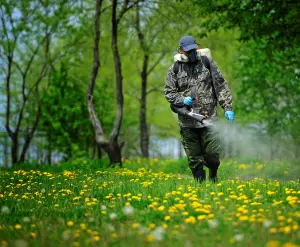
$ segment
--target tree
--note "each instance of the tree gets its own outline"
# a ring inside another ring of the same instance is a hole
[[[65,34],[65,30],[71,27],[68,17],[73,9],[72,2],[63,0],[58,2],[49,1],[45,2],[28,1],[24,3],[20,2],[2,1],[0,16],[1,21],[0,32],[0,45],[1,57],[4,62],[0,65],[5,72],[6,88],[6,122],[5,124],[6,130],[12,142],[12,163],[23,163],[30,144],[37,129],[41,114],[41,108],[43,101],[43,96],[49,85],[46,76],[60,57],[69,50],[67,46],[58,53],[54,50],[53,39],[59,39],[60,35]],[[20,139],[22,127],[24,135],[24,144],[21,146]],[[35,108],[32,113],[29,122],[28,115],[33,106]],[[25,117],[27,117],[26,126],[23,126]]]
[[[116,77],[116,115],[113,128],[111,132],[108,140],[106,140],[104,133],[103,128],[100,121],[97,117],[94,109],[94,105],[92,99],[93,91],[94,87],[100,64],[99,59],[99,52],[100,30],[100,17],[102,4],[102,0],[97,0],[96,4],[95,25],[95,33],[96,33],[94,41],[94,61],[91,76],[91,78],[87,92],[87,100],[88,108],[93,126],[95,130],[96,138],[97,142],[104,151],[108,154],[111,164],[117,164],[122,165],[122,158],[121,154],[122,144],[118,144],[118,139],[122,122],[123,114],[123,83],[121,61],[119,52],[118,47],[118,26],[124,14],[135,5],[129,2],[130,1],[125,1],[118,15],[117,10],[118,4],[116,0],[113,0],[112,7],[112,15],[111,19],[112,31],[112,37],[111,44],[114,57]]]

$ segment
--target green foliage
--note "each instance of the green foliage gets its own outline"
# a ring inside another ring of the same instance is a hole
[[[241,56],[236,66],[236,74],[241,80],[241,87],[239,90],[239,107],[240,113],[246,115],[248,119],[253,121],[257,120],[266,123],[270,134],[275,134],[283,130],[288,131],[288,126],[293,123],[299,121],[299,117],[300,103],[299,99],[300,87],[298,82],[300,73],[298,65],[300,50],[297,46],[283,50],[274,50],[270,55],[266,51],[267,42],[264,38],[259,41],[252,41],[247,43],[241,50]]]
[[[44,106],[42,112],[42,116],[40,130],[45,133],[52,148],[66,154],[68,159],[72,157],[73,150],[77,155],[81,155],[76,145],[83,147],[86,139],[93,135],[93,131],[90,124],[88,113],[86,110],[85,97],[85,91],[78,89],[79,86],[77,82],[72,81],[68,75],[68,69],[65,64],[61,64],[59,72],[54,71],[51,76],[51,82],[48,90],[44,97]]]

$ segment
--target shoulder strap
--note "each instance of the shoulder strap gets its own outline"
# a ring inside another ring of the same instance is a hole
[[[179,61],[177,61],[174,63],[173,70],[173,72],[175,73],[176,77],[179,71]]]
[[[210,71],[210,63],[207,57],[208,56],[201,56],[202,61],[205,67]]]

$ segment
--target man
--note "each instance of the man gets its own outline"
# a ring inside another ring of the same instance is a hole
[[[198,47],[195,39],[191,36],[185,36],[180,41],[179,52],[187,57],[189,62],[177,62],[176,68],[174,63],[168,70],[164,92],[167,101],[177,107],[183,107],[185,106],[193,108],[193,112],[208,116],[208,121],[214,123],[217,119],[217,103],[225,110],[225,116],[231,124],[234,119],[234,113],[232,109],[232,97],[227,84],[213,59],[205,57],[197,56],[197,51]],[[206,178],[205,170],[203,168],[204,165],[209,168],[209,178],[215,182],[217,179],[217,171],[220,164],[219,156],[220,154],[220,142],[216,131],[213,124],[207,126],[185,116],[178,114],[179,124],[182,143],[188,158],[189,167],[196,181],[203,182]],[[197,94],[196,98],[191,98],[191,90],[193,87]]]

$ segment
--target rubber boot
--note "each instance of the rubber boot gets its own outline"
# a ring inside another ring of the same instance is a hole
[[[219,165],[216,166],[212,168],[209,168],[209,179],[214,183],[216,183],[218,180],[217,176],[217,172]]]
[[[200,182],[201,183],[205,181],[206,179],[206,175],[205,170],[195,170],[193,171],[192,169],[192,173],[194,178],[196,182]]]

